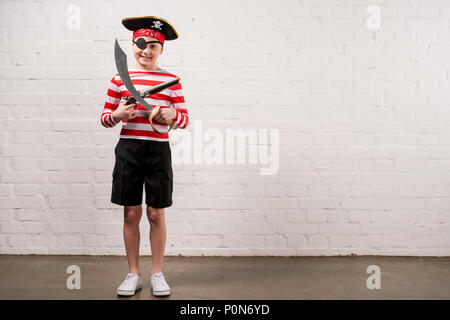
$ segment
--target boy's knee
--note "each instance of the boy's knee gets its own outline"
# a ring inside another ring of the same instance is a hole
[[[153,223],[159,223],[164,217],[164,208],[156,208],[149,206],[147,206],[147,216],[150,222]]]
[[[125,223],[130,224],[134,224],[139,223],[142,214],[142,210],[141,206],[126,206],[124,209],[124,217]]]

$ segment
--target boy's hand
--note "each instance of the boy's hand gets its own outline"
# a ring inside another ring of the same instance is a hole
[[[176,113],[175,109],[171,108],[163,108],[161,107],[154,117],[153,119],[161,123],[170,123],[174,117],[175,117]]]
[[[112,113],[113,118],[116,120],[120,120],[125,121],[133,119],[136,117],[136,113],[134,109],[135,105],[137,104],[132,104],[126,105],[126,101],[125,100],[121,100],[119,105],[117,109]]]

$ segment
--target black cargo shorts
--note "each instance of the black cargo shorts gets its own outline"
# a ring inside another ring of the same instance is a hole
[[[151,207],[160,208],[170,207],[172,204],[173,180],[173,175],[171,161],[171,149],[168,141],[162,142],[136,139],[120,138],[115,149],[115,164],[112,175],[113,179],[112,188],[111,202],[123,206],[134,206],[142,204],[143,196],[143,184],[145,184],[146,204]]]

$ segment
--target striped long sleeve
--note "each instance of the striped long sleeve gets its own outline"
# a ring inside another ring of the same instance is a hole
[[[175,86],[171,87],[173,88],[172,93],[170,99],[172,107],[174,107],[176,111],[175,117],[171,120],[177,123],[178,128],[182,129],[186,129],[189,123],[189,115],[186,106],[185,101],[182,90],[182,86],[181,83],[180,83]]]
[[[120,91],[118,86],[115,80],[114,76],[109,83],[109,87],[107,91],[106,99],[103,111],[101,115],[101,123],[103,126],[108,128],[113,127],[118,123],[114,121],[112,116],[112,112],[116,110],[119,104],[120,100]]]
[[[148,118],[150,112],[139,103],[135,108],[136,114],[136,118],[126,121],[122,121],[122,128],[120,134],[120,138],[129,138],[159,141],[169,141],[169,135],[167,132],[169,128],[167,124],[155,121],[153,122],[157,130],[161,132],[166,132],[161,135],[157,134],[150,125]],[[174,108],[176,112],[175,117],[171,120],[176,122],[179,129],[186,129],[189,123],[189,116],[184,97],[181,83],[179,83],[144,99],[153,107],[158,105],[162,108]],[[101,122],[104,127],[109,128],[113,127],[117,124],[112,118],[111,113],[116,110],[122,97],[131,95],[123,84],[118,73],[111,80],[108,89],[104,107],[101,117]],[[173,79],[178,77],[164,70],[150,70],[130,69],[129,72],[132,83],[139,92],[148,88]]]

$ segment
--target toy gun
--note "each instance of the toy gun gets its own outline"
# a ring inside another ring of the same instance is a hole
[[[141,98],[145,98],[149,96],[162,91],[163,90],[179,83],[180,79],[178,76],[177,78],[160,84],[143,91],[141,91],[137,94],[139,94]],[[126,101],[126,105],[136,103],[137,100],[132,96],[133,95],[122,98],[122,99]]]

